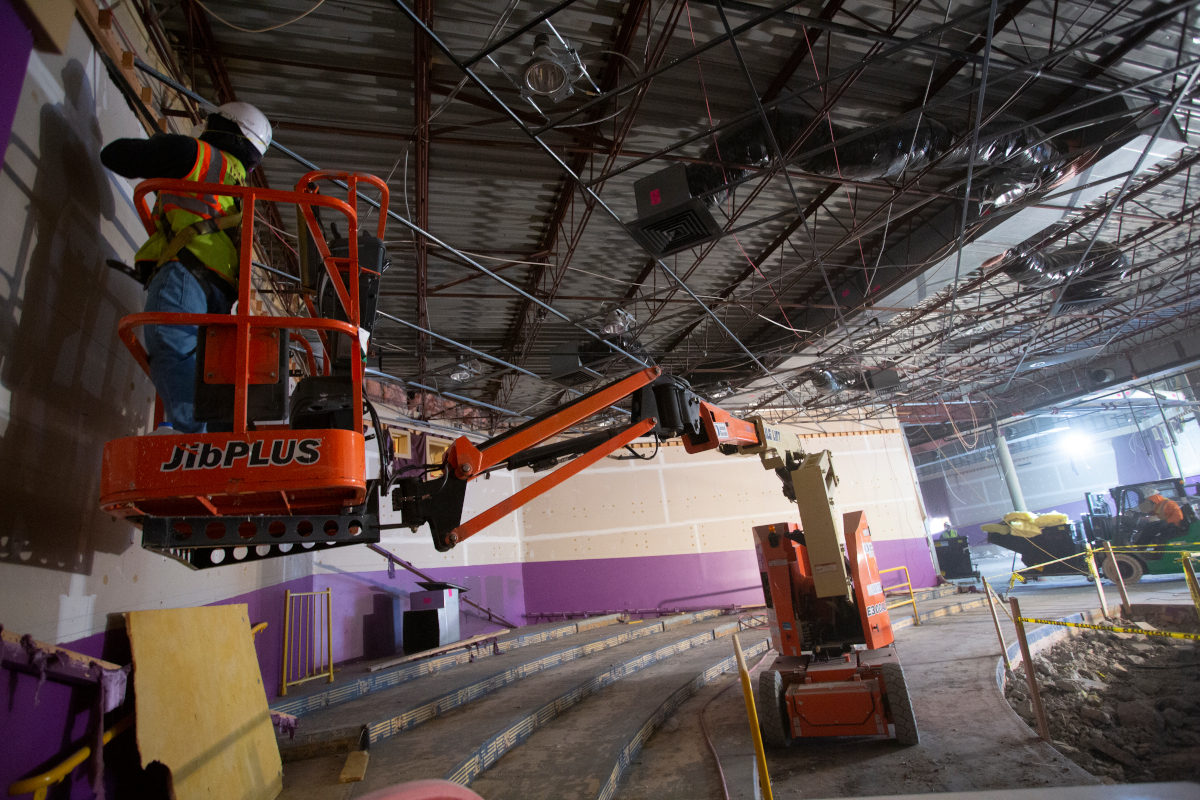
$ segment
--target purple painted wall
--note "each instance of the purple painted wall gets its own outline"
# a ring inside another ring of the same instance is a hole
[[[74,687],[47,680],[38,690],[36,677],[5,669],[0,679],[0,789],[6,793],[9,785],[15,780],[51,767],[59,761],[64,753],[73,751],[84,745],[94,722],[94,711],[97,693],[95,687]],[[63,645],[86,655],[105,658],[118,663],[128,663],[128,649],[124,626]],[[84,767],[76,770],[52,797],[90,798],[92,794],[89,784],[88,770]]]
[[[933,478],[920,481],[920,487],[921,495],[924,500],[926,511],[929,517],[951,517],[952,506],[949,498],[947,482],[943,476],[938,475]]]
[[[37,678],[5,670],[0,677],[0,791],[19,778],[42,772],[85,743],[92,723],[96,691],[89,687],[72,687],[48,681],[37,691]],[[246,604],[251,623],[267,622],[269,626],[254,639],[267,700],[277,697],[280,679],[285,589],[295,592],[333,590],[334,662],[338,663],[362,657],[364,615],[373,613],[373,594],[385,593],[401,597],[401,610],[407,609],[407,593],[421,590],[414,575],[397,568],[394,579],[389,579],[386,571],[363,573],[328,573],[292,580],[225,599],[211,605]],[[424,570],[434,578],[467,586],[467,596],[517,625],[524,624],[525,596],[521,563],[469,567],[433,568]],[[120,615],[113,615],[113,628],[107,632],[60,644],[69,649],[122,664],[130,663],[128,642]],[[78,769],[50,797],[84,800],[93,797],[86,767]],[[502,627],[479,617],[473,608],[461,617],[461,635],[467,637]],[[140,777],[133,768],[111,770],[112,777],[120,779],[125,787]],[[110,761],[121,756],[115,743],[105,750]],[[109,723],[129,712],[120,708],[110,716]],[[124,754],[132,764],[135,750]]]
[[[19,99],[33,42],[32,34],[19,17],[9,0],[0,0],[0,162],[2,162]]]
[[[1111,438],[1111,445],[1116,458],[1119,485],[1125,485],[1170,478],[1173,470],[1168,466],[1162,442],[1157,441],[1156,429],[1142,433],[1136,432]]]
[[[526,612],[581,611],[615,611],[625,609],[690,608],[714,605],[762,603],[763,599],[756,557],[753,549],[710,553],[562,561],[533,562],[524,564]]]
[[[687,608],[732,604],[758,604],[764,601],[755,552],[751,549],[712,553],[525,563],[525,607],[528,612],[582,611],[597,612],[627,609]],[[933,586],[936,579],[926,540],[921,538],[874,542],[880,568],[908,566],[915,587]]]
[[[933,587],[936,583],[937,574],[932,563],[927,540],[923,537],[892,540],[873,540],[878,567],[883,570],[906,565],[914,588]],[[903,571],[882,575],[884,587],[903,582]]]
[[[267,621],[268,627],[257,635],[254,643],[268,701],[277,695],[281,674],[284,610],[284,591],[302,592],[313,591],[313,577],[303,577],[239,595],[209,605],[247,604],[248,608],[248,617],[252,625]],[[335,616],[337,612],[337,593],[335,589]]]
[[[438,568],[426,570],[432,577],[469,587],[467,596],[516,624],[525,624],[525,611],[598,611],[645,608],[688,608],[732,604],[759,604],[763,599],[755,552],[747,550],[699,554]],[[333,590],[335,663],[362,657],[365,618],[376,610],[375,595],[399,596],[401,612],[407,608],[408,593],[419,590],[416,577],[399,568],[390,580],[385,570],[364,573],[326,572],[234,596],[212,605],[247,604],[251,623],[267,622],[269,627],[256,637],[255,645],[268,699],[278,696],[283,630],[283,592]],[[82,744],[90,724],[94,690],[45,682],[34,705],[35,678],[10,672],[0,684],[0,787],[52,765],[65,753]],[[934,585],[934,573],[923,538],[875,542],[880,567],[908,565],[916,586]],[[114,615],[114,629],[62,645],[71,649],[124,664],[130,661],[124,627]],[[60,797],[91,798],[86,769],[79,769],[59,792]],[[501,627],[478,617],[473,610],[462,616],[461,635],[466,637]]]
[[[376,611],[375,595],[388,594],[399,597],[401,613],[409,608],[407,599],[410,592],[424,591],[417,585],[418,577],[397,567],[394,580],[389,578],[386,570],[367,572],[323,572],[313,577],[313,587],[315,591],[333,590],[334,621],[333,642],[335,663],[363,657],[366,617]],[[521,563],[510,563],[467,567],[430,568],[422,570],[433,578],[467,587],[465,597],[487,608],[515,625],[524,625],[525,595]],[[502,625],[488,622],[482,612],[463,604],[460,619],[460,635],[465,638],[484,632],[500,629]],[[275,647],[277,666],[282,646],[282,639],[277,639]],[[275,695],[270,693],[278,684],[277,680],[268,690],[272,699]]]

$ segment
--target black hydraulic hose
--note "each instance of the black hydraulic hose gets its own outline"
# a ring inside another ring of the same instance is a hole
[[[375,429],[380,461],[380,470],[379,477],[383,494],[389,491],[395,476],[392,475],[383,438],[384,434],[384,429],[374,406],[364,393],[363,401],[366,406]]]

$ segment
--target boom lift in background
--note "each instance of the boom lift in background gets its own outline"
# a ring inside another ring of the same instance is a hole
[[[375,237],[358,232],[356,206],[360,181],[378,190],[386,210],[387,188],[375,177],[315,171],[303,177],[293,192],[155,179],[138,184],[134,199],[148,230],[153,228],[144,196],[153,190],[235,195],[243,202],[238,307],[233,315],[141,313],[120,320],[119,335],[148,373],[147,355],[133,332],[138,325],[200,325],[196,380],[198,417],[209,422],[209,433],[126,437],[106,443],[100,506],[142,527],[143,546],[198,569],[282,556],[318,547],[379,542],[378,500],[389,495],[407,528],[429,524],[436,550],[445,551],[640,437],[681,438],[685,452],[756,456],[782,480],[784,494],[799,506],[801,527],[787,521],[754,529],[775,660],[759,677],[759,712],[765,740],[775,745],[813,736],[893,735],[903,744],[917,743],[917,730],[896,649],[865,514],[837,515],[833,496],[838,482],[828,451],[805,455],[797,437],[758,418],[740,419],[698,397],[685,383],[649,366],[476,446],[465,435],[453,443],[438,477],[396,477],[384,453],[384,428],[362,392],[363,359],[374,318],[374,300],[385,260],[383,212]],[[255,316],[251,308],[252,240],[256,201],[296,204],[316,280],[302,277],[309,317]],[[561,464],[560,468],[464,523],[462,516],[467,483],[493,470],[531,467],[537,472]],[[630,422],[552,444],[543,443],[629,398]],[[348,238],[326,242],[317,209],[345,216]],[[349,196],[346,202],[318,193],[317,181],[343,180]],[[374,433],[380,458],[367,459],[365,434]],[[319,363],[301,330],[313,331],[322,351]]]
[[[742,420],[696,396],[685,384],[651,367],[600,389],[477,446],[462,436],[451,446],[442,478],[430,481],[413,478],[398,481],[392,495],[393,509],[401,512],[403,524],[415,530],[428,522],[436,549],[446,551],[550,489],[641,436],[680,440],[689,455],[714,450],[726,455],[758,455],[764,468],[777,472],[785,495],[799,507],[802,526],[787,522],[753,528],[773,645],[779,656],[759,677],[757,708],[765,742],[784,747],[797,738],[858,735],[893,735],[901,744],[917,744],[918,732],[898,656],[867,520],[862,511],[837,515],[833,496],[838,482],[828,450],[805,455],[796,436],[766,423],[760,416]],[[464,523],[462,513],[467,483],[494,469],[551,468],[567,458],[573,461]],[[628,425],[539,447],[541,443],[632,395],[632,412]]]

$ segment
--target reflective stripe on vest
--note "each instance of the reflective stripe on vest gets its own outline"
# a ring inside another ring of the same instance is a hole
[[[152,215],[157,230],[139,250],[135,257],[137,261],[157,261],[177,233],[198,221],[219,218],[236,212],[240,206],[237,198],[224,195],[164,192],[159,194]],[[202,141],[197,140],[197,158],[184,180],[200,183],[212,183],[241,186],[245,184],[246,171],[238,159]],[[215,271],[233,285],[237,284],[238,250],[230,236],[222,230],[213,233],[196,236],[187,243],[186,248],[207,267]]]

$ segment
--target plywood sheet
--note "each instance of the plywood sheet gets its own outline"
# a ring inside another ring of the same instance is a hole
[[[131,612],[126,617],[133,658],[138,745],[143,767],[157,760],[171,770],[176,800],[271,800],[282,790],[282,767],[253,644],[246,604]]]

